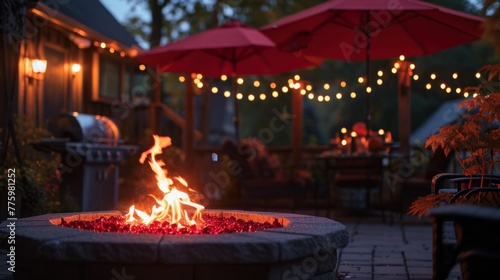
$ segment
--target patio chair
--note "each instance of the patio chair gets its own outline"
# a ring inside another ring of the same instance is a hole
[[[267,148],[259,141],[255,139],[247,139],[243,140],[237,145],[229,139],[225,139],[222,144],[222,150],[229,158],[235,162],[238,171],[235,177],[238,179],[239,193],[243,203],[246,204],[249,199],[256,199],[266,202],[270,199],[277,198],[291,198],[294,200],[292,210],[295,210],[297,205],[301,200],[305,200],[307,195],[313,192],[311,185],[311,176],[309,172],[302,168],[288,168],[282,165],[277,155],[268,152]]]
[[[471,236],[467,235],[467,241],[462,239],[463,236],[455,235],[455,230],[459,227],[457,233],[463,231],[464,222],[468,226],[473,226],[470,216],[460,210],[456,213],[445,210],[437,210],[448,206],[439,206],[429,210],[429,215],[432,219],[433,223],[433,279],[445,279],[455,264],[473,252],[466,248],[462,248],[462,243],[467,244],[471,242],[473,244],[478,242],[469,240]],[[496,175],[490,175],[482,176],[478,175],[466,176],[464,174],[450,173],[443,173],[435,176],[433,179],[431,188],[433,193],[446,192],[455,193],[446,205],[470,205],[494,207],[500,213],[500,176]],[[500,253],[494,257],[500,259]],[[474,238],[482,238],[480,234]],[[498,225],[493,225],[500,228],[500,220]],[[475,278],[478,272],[474,272]],[[463,279],[471,279],[468,276]],[[483,186],[479,187],[482,181]],[[471,232],[468,228],[467,233]]]

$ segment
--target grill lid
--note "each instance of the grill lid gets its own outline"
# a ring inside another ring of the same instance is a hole
[[[65,113],[53,119],[50,130],[56,138],[66,138],[74,142],[85,142],[95,144],[117,145],[121,141],[117,125],[110,119],[104,116],[78,113],[77,111],[72,113]]]

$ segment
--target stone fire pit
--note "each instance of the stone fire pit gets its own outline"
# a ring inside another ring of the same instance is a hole
[[[67,221],[78,220],[93,220],[100,217],[119,216],[123,214],[118,211],[51,214],[16,220],[15,239],[15,279],[88,279],[125,280],[184,279],[313,279],[322,280],[335,279],[338,260],[338,250],[348,244],[348,233],[344,225],[330,219],[303,215],[265,212],[253,212],[229,210],[205,210],[204,213],[258,222],[272,222],[276,217],[285,227],[255,232],[214,235],[162,235],[144,234],[98,233],[59,226],[62,217]],[[2,234],[10,234],[5,222],[0,227]]]

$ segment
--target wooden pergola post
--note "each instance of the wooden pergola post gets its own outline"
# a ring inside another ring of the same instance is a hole
[[[194,154],[194,114],[195,116],[194,107],[194,95],[192,78],[190,75],[186,75],[185,88],[186,95],[185,96],[185,126],[183,130],[183,140],[185,155],[185,161],[186,171],[189,175],[189,178],[193,178],[194,166],[195,161]]]
[[[409,139],[410,135],[411,117],[410,85],[411,85],[410,79],[412,74],[412,71],[410,67],[410,63],[406,61],[399,61],[400,67],[398,70],[398,119],[399,141],[400,147],[399,152],[402,157],[408,157],[410,149],[410,143]]]

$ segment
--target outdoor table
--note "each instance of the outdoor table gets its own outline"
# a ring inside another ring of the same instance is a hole
[[[327,216],[331,207],[331,194],[332,188],[353,188],[365,190],[365,210],[368,210],[370,206],[370,188],[379,187],[380,202],[382,202],[382,183],[383,175],[391,160],[391,154],[386,152],[374,153],[364,152],[366,153],[342,153],[338,150],[334,149],[323,153],[314,158],[314,175],[319,185],[322,180],[324,184],[322,192],[326,197]]]

